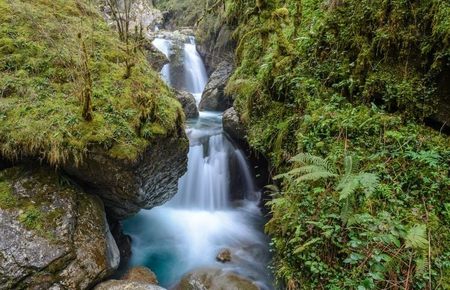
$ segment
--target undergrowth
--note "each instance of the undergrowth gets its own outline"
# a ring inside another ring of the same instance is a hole
[[[225,1],[214,12],[218,23],[235,26],[237,68],[227,87],[228,92],[235,96],[235,106],[248,128],[248,142],[255,149],[266,155],[279,175],[277,186],[270,186],[273,197],[269,204],[272,217],[265,228],[271,237],[274,253],[273,270],[281,289],[448,289],[450,285],[450,138],[423,125],[422,121],[436,112],[439,103],[447,97],[441,81],[450,70],[450,3],[440,0],[421,1],[295,0]],[[352,164],[349,171],[349,160],[358,160],[358,165]]]

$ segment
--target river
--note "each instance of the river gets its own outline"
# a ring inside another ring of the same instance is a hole
[[[261,289],[272,289],[268,265],[270,258],[268,246],[268,239],[263,232],[264,220],[259,207],[260,194],[256,188],[252,171],[244,153],[222,131],[222,112],[200,112],[199,118],[187,120],[186,130],[190,143],[187,172],[179,181],[178,194],[165,205],[149,210],[143,210],[136,216],[124,222],[125,233],[132,237],[132,255],[130,266],[145,265],[155,272],[161,285],[169,289],[175,285],[183,275],[201,267],[213,267],[236,273],[251,280]],[[165,65],[161,72],[162,76],[170,86],[193,93],[198,105],[208,79],[203,61],[197,52],[194,37],[189,37],[181,44],[170,39],[156,38],[153,43],[160,51],[170,58],[174,49],[182,50],[182,65],[171,63]],[[216,262],[216,256],[223,249],[229,249],[232,254],[232,261],[228,263]],[[236,200],[232,192],[231,181],[239,177],[241,190],[246,193]]]

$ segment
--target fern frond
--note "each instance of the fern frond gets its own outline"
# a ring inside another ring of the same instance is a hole
[[[334,177],[337,175],[333,173],[328,171],[316,171],[318,172],[314,172],[303,175],[295,179],[296,182],[309,181],[316,181],[320,179],[331,178],[329,177]]]
[[[351,175],[345,175],[341,180],[336,188],[340,193],[339,200],[343,200],[347,198],[355,192],[359,187],[360,186],[359,179],[355,178],[355,176]]]
[[[360,188],[364,190],[367,198],[374,192],[376,188],[379,184],[379,179],[377,175],[370,173],[364,173],[354,174],[350,174],[344,175],[336,188],[340,192],[340,196],[339,201],[347,198]]]
[[[344,157],[344,170],[346,175],[351,175],[349,174],[357,173],[359,169],[359,162],[358,158],[354,156],[349,155]]]
[[[405,243],[406,247],[411,248],[418,250],[423,250],[427,248],[428,246],[428,241],[426,237],[426,225],[422,224],[419,224],[409,229],[406,235],[405,239]]]
[[[375,190],[378,186],[380,182],[379,178],[376,174],[368,173],[360,173],[357,177],[359,180],[360,185],[364,190],[366,197],[369,197]]]
[[[330,165],[330,164],[326,159],[307,153],[300,153],[292,158],[290,162],[294,162],[306,165],[313,165],[322,167],[326,169],[326,170],[334,173],[334,167]]]
[[[311,173],[323,171],[328,171],[327,168],[321,166],[313,165],[307,165],[301,167],[295,168],[288,172],[288,174],[294,175],[298,175],[304,173]]]

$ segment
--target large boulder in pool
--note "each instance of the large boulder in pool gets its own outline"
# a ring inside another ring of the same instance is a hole
[[[233,102],[232,98],[225,93],[225,88],[230,77],[233,71],[233,66],[230,62],[223,61],[213,73],[210,78],[202,95],[201,101],[199,107],[200,111],[223,111],[231,107]]]
[[[176,194],[178,186],[178,179],[187,171],[187,156],[189,145],[184,133],[180,131],[179,135],[166,138],[159,138],[149,145],[145,151],[135,160],[112,158],[108,152],[102,148],[92,148],[83,162],[78,165],[74,162],[67,162],[63,167],[64,171],[82,185],[86,191],[101,197],[104,202],[109,218],[119,220],[133,215],[143,208],[149,209],[164,203]]]
[[[15,167],[0,171],[0,289],[84,289],[92,287],[97,283],[113,273],[119,264],[119,252],[107,224],[103,206],[100,199],[86,194],[77,188],[70,185],[51,170],[43,169],[27,169]]]
[[[183,108],[186,118],[196,118],[199,116],[199,112],[196,103],[195,97],[191,94],[185,91],[176,91],[176,96],[178,100],[181,104]]]
[[[178,284],[172,290],[221,290],[225,289],[230,290],[259,290],[259,288],[251,281],[234,273],[224,271],[220,269],[210,268],[204,268],[192,272],[185,275]]]
[[[146,283],[133,281],[115,280],[110,280],[95,286],[94,290],[144,290],[166,290],[166,289],[159,286]]]

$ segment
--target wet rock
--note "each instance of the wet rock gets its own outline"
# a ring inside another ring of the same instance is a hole
[[[136,282],[146,283],[149,284],[158,285],[159,283],[156,276],[154,272],[153,272],[149,269],[145,267],[135,267],[131,269],[120,279],[122,280],[126,280]]]
[[[110,225],[111,232],[116,243],[119,249],[120,255],[120,261],[119,270],[123,269],[127,266],[132,254],[131,243],[131,238],[130,236],[123,233],[123,229],[121,223],[118,221],[113,221]]]
[[[231,251],[228,249],[222,249],[218,254],[216,258],[216,260],[222,263],[226,263],[231,261],[232,257]]]
[[[176,94],[177,98],[181,104],[183,108],[186,118],[197,118],[199,115],[198,109],[196,103],[195,97],[191,94],[187,92],[183,91],[177,91]]]
[[[116,280],[109,280],[98,285],[93,289],[98,290],[166,290],[166,289],[159,286],[146,283],[132,281]]]
[[[85,289],[93,286],[99,281],[112,274],[119,264],[119,253],[115,242],[111,235],[105,216],[103,205],[100,199],[86,194],[73,186],[61,185],[58,175],[46,169],[24,169],[16,167],[0,171],[0,182],[4,183],[0,208],[0,289]]]
[[[197,46],[198,51],[203,58],[207,67],[208,73],[211,73],[218,68],[222,61],[225,60],[232,64],[233,58],[234,60],[235,43],[232,36],[234,30],[226,24],[217,27],[215,32],[211,33],[204,31],[200,32],[203,34],[207,34],[207,36],[199,39],[199,43]],[[206,30],[210,30],[211,28],[207,26]],[[200,28],[201,31],[204,28]]]
[[[233,139],[240,142],[245,141],[246,137],[246,130],[242,122],[241,121],[239,116],[234,107],[231,107],[224,112],[223,117],[223,127],[225,132]]]
[[[214,72],[211,76],[207,84],[200,103],[199,108],[202,112],[203,110],[212,111],[222,111],[227,109],[231,107],[233,102],[231,97],[225,94],[224,90],[229,78],[232,74],[233,68],[232,64],[228,62],[222,62]]]
[[[144,48],[147,52],[147,60],[153,69],[158,72],[162,70],[165,64],[169,63],[169,59],[160,51],[149,41],[146,41]]]
[[[203,268],[205,269],[200,269],[187,274],[183,277],[178,285],[173,288],[175,290],[221,290],[225,289],[230,290],[259,290],[259,288],[249,280],[236,274],[224,271],[220,269],[208,268]]]
[[[113,158],[102,148],[93,148],[89,153],[82,164],[78,166],[73,162],[69,162],[62,167],[68,174],[80,183],[89,192],[100,196],[104,202],[109,217],[116,220],[125,218],[135,214],[142,208],[151,208],[164,203],[176,194],[178,185],[178,179],[186,172],[187,162],[188,142],[184,135],[165,139],[160,138],[148,146],[147,150],[138,158],[132,161]]]

